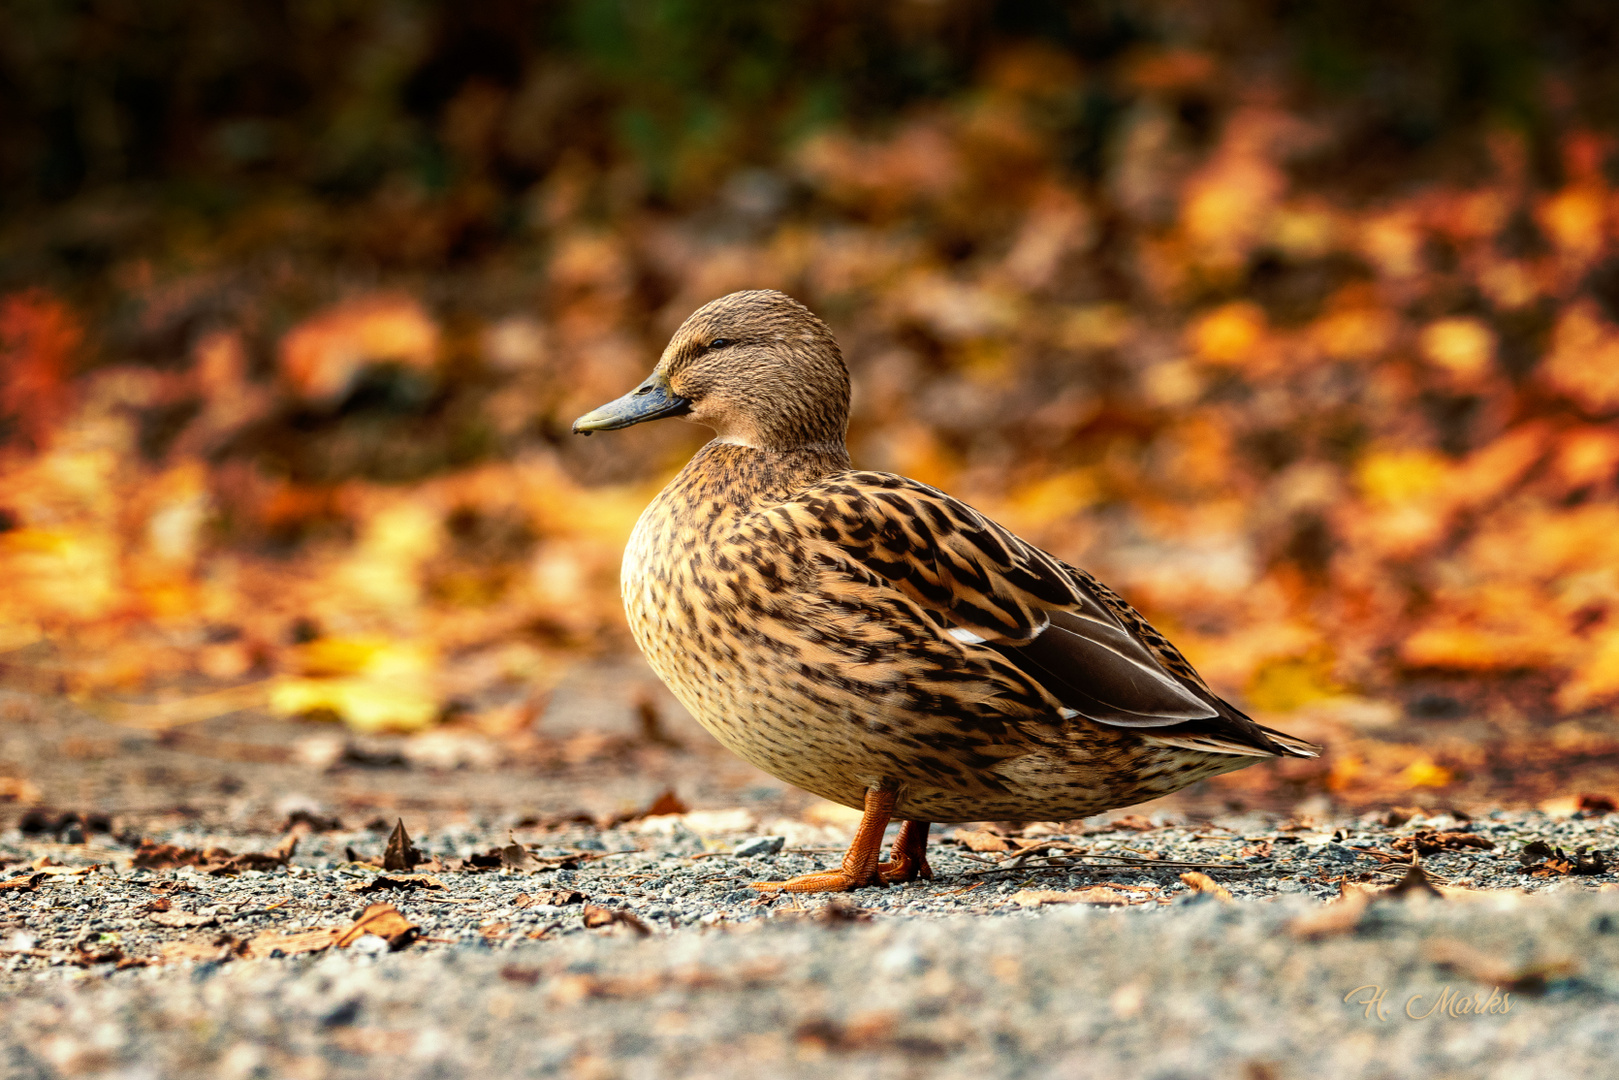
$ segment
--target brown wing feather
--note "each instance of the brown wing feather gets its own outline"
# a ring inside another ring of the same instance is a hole
[[[1163,742],[1228,753],[1313,757],[1311,745],[1267,730],[1212,693],[1185,658],[1132,607],[1094,577],[1025,542],[965,504],[927,485],[889,474],[852,471],[829,478],[770,511],[784,517],[783,524],[815,532],[866,571],[942,621],[937,631],[965,648],[990,648],[1040,685],[1070,711],[1101,724],[1140,729]]]

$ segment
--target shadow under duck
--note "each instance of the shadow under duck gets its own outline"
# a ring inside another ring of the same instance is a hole
[[[701,307],[676,332],[652,374],[630,393],[576,420],[575,433],[616,430],[663,417],[680,417],[717,431],[641,515],[624,555],[621,589],[633,635],[653,669],[694,717],[729,750],[788,783],[865,813],[841,868],[754,887],[831,892],[931,875],[925,852],[929,822],[1072,819],[1166,795],[1199,780],[1275,757],[1315,757],[1319,748],[1256,723],[1212,692],[1184,657],[1131,606],[1095,578],[1020,539],[967,505],[928,485],[901,476],[853,469],[845,445],[851,384],[838,346],[827,324],[783,292],[736,292]],[[891,818],[904,822],[888,862],[879,862],[882,836]]]

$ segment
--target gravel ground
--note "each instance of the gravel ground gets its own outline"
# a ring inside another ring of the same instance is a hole
[[[814,801],[735,761],[670,708],[649,735],[636,669],[604,669],[560,691],[528,742],[489,743],[445,730],[423,739],[346,740],[329,729],[240,715],[164,732],[107,724],[46,696],[0,693],[0,773],[34,805],[0,806],[0,1075],[168,1080],[179,1077],[725,1076],[1347,1078],[1606,1075],[1619,1053],[1619,817],[1600,802],[1535,810],[1408,808],[1352,815],[1324,803],[1227,813],[1220,792],[1197,790],[1084,823],[937,828],[930,852],[935,880],[826,898],[760,894],[747,886],[835,864],[852,830],[852,813]],[[401,818],[423,861],[409,873],[378,868]],[[1413,849],[1433,885],[1370,895],[1408,877]],[[645,814],[666,787],[699,810]]]
[[[14,829],[0,836],[1,880],[36,883],[0,891],[0,1037],[9,1076],[247,1076],[478,1075],[621,1077],[819,1074],[834,1060],[841,1076],[1484,1076],[1600,1075],[1619,1046],[1619,887],[1613,875],[1564,873],[1580,849],[1608,852],[1619,835],[1619,817],[1495,812],[1473,821],[1418,815],[1394,827],[1375,817],[1313,824],[1251,816],[1159,825],[1140,817],[1031,828],[1010,837],[964,829],[977,847],[1006,843],[1013,853],[973,853],[949,838],[932,846],[935,881],[827,898],[759,894],[745,885],[828,866],[848,828],[727,810],[650,817],[609,828],[486,822],[415,837],[430,873],[393,874],[354,860],[382,856],[387,836],[379,829],[305,834],[289,865],[236,871],[131,868],[131,848],[95,834],[83,845],[44,842]],[[1379,898],[1346,920],[1319,922],[1348,884],[1397,881],[1413,837],[1447,845],[1421,861],[1446,896]],[[349,927],[374,903],[391,903],[417,931],[393,943],[374,935],[292,956],[288,934]],[[173,828],[144,839],[197,850],[269,851],[279,838]],[[1494,1012],[1417,1019],[1446,989],[1471,1001],[1497,993]],[[455,869],[509,844],[513,832],[535,867]],[[1198,863],[1232,898],[1183,883],[1184,866]],[[1342,999],[1365,985],[1385,989],[1381,1020],[1362,1001]],[[1052,851],[1099,868],[1044,872]]]

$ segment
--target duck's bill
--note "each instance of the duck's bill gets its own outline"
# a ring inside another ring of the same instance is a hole
[[[673,394],[666,385],[649,378],[633,391],[578,418],[571,427],[575,434],[589,435],[593,432],[618,430],[651,420],[684,415],[690,411],[691,400]]]

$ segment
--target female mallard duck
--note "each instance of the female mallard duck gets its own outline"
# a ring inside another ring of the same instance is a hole
[[[745,291],[710,302],[680,326],[652,374],[629,394],[576,420],[575,433],[615,430],[662,417],[681,417],[717,432],[641,515],[625,553],[621,584],[630,626],[653,669],[705,728],[733,752],[785,781],[865,813],[841,869],[754,887],[816,893],[932,876],[924,852],[930,821],[1070,819],[1159,797],[1201,779],[1277,756],[1315,757],[1316,747],[1256,723],[1213,693],[1181,654],[1134,609],[1091,575],[1044,552],[937,489],[898,475],[853,470],[845,445],[851,384],[830,328],[801,304],[777,291]],[[881,838],[891,817],[903,821],[890,861],[879,863]]]

